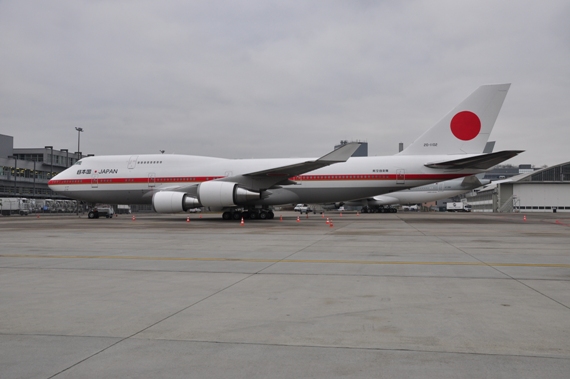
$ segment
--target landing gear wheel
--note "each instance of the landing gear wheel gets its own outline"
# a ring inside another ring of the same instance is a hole
[[[249,214],[249,218],[253,220],[254,219],[258,218],[258,215],[254,212],[250,212]]]
[[[264,220],[268,218],[268,216],[266,212],[262,212],[259,214],[259,218],[262,220]]]
[[[268,219],[273,219],[274,217],[274,212],[270,211],[267,213]]]
[[[224,213],[223,211],[222,218],[224,220],[230,220],[232,219],[232,215],[231,212],[225,211]]]
[[[88,214],[88,218],[90,219],[94,219],[95,217],[95,216],[94,212],[90,211]]]
[[[243,215],[239,212],[235,212],[232,214],[232,218],[235,220],[240,220],[242,216]]]

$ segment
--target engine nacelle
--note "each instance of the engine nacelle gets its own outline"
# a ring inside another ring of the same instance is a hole
[[[154,194],[152,200],[153,209],[158,213],[175,213],[184,212],[192,208],[201,207],[231,207],[244,204],[250,201],[260,200],[261,196],[260,193],[247,190],[239,187],[236,183],[213,181],[210,181],[199,184],[198,188],[198,199],[190,196],[186,193],[173,191],[161,191]]]
[[[236,183],[216,181],[202,182],[198,188],[198,195],[199,201],[203,206],[214,207],[230,207],[238,205],[242,205],[250,201],[258,200],[261,198],[260,193],[247,190],[239,187]]]
[[[152,200],[153,209],[158,213],[175,213],[184,212],[192,208],[198,207],[202,206],[196,198],[191,197],[184,193],[172,191],[161,191],[154,194]]]

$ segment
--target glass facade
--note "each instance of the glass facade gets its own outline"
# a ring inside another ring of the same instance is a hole
[[[570,163],[567,164],[555,166],[545,170],[541,171],[530,176],[530,182],[545,182],[562,181],[570,182]]]

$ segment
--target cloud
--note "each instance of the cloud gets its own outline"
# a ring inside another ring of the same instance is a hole
[[[527,149],[526,153],[514,159],[514,163],[554,164],[569,160],[563,136],[570,118],[568,77],[569,57],[568,6],[562,0],[539,4],[531,1],[415,1],[349,2],[331,1],[295,2],[75,1],[19,2],[0,2],[0,107],[1,133],[15,136],[16,147],[51,146],[74,149],[76,141],[75,126],[83,126],[82,151],[97,154],[155,153],[160,149],[178,153],[232,157],[319,156],[329,151],[341,139],[368,140],[371,155],[395,154],[399,142],[410,143],[482,83],[513,82],[491,138],[497,140],[497,149]]]

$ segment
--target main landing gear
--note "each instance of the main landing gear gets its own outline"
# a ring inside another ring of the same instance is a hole
[[[223,212],[222,217],[225,220],[234,220],[238,221],[242,219],[261,219],[259,220],[273,219],[274,215],[273,211],[269,209],[256,209],[258,208],[250,209],[239,209],[235,208],[237,209],[226,210]]]
[[[397,213],[397,209],[393,207],[389,206],[380,206],[374,207],[366,206],[362,208],[361,213]]]

